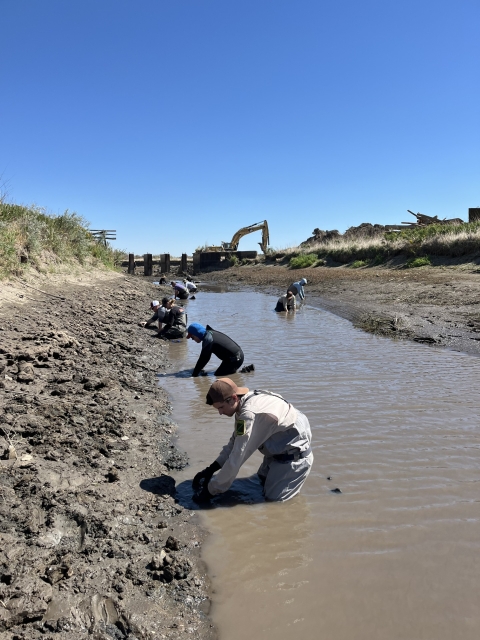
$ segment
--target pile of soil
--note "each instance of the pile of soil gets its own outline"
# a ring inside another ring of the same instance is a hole
[[[156,337],[156,332],[140,328],[139,321],[149,319],[149,301],[171,292],[144,281],[114,274],[89,284],[52,287],[2,283],[3,292],[10,286],[19,303],[4,301],[0,308],[0,636],[12,640],[96,638],[100,640],[162,638],[213,638],[213,630],[208,617],[208,581],[199,554],[204,534],[190,512],[175,502],[175,484],[170,471],[185,466],[187,459],[172,443],[176,428],[169,416],[171,407],[163,390],[157,386],[156,373],[168,368],[168,344]]]
[[[232,286],[252,286],[272,296],[272,307],[275,303],[275,297],[285,293],[291,283],[305,277],[308,282],[305,288],[308,304],[320,307],[350,320],[358,327],[370,332],[398,339],[406,339],[439,347],[444,347],[480,356],[480,267],[475,264],[460,264],[445,260],[444,266],[407,269],[402,264],[376,268],[370,267],[354,269],[345,266],[329,267],[322,266],[296,270],[291,270],[284,264],[263,262],[202,274],[201,279],[227,282]]]

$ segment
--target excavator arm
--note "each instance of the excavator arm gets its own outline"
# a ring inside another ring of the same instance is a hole
[[[248,226],[242,228],[234,234],[230,243],[222,242],[223,250],[234,251],[238,250],[238,245],[241,238],[246,235],[254,232],[258,230],[262,230],[262,240],[259,244],[263,253],[266,254],[269,243],[269,232],[267,220],[264,221]]]

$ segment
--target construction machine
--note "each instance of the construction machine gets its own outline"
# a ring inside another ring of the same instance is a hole
[[[258,230],[262,230],[262,240],[259,244],[261,249],[264,254],[267,252],[269,243],[269,233],[268,224],[266,220],[241,228],[233,236],[231,242],[221,242],[221,246],[208,246],[203,250],[206,252],[232,252],[237,251],[240,239],[244,236]]]

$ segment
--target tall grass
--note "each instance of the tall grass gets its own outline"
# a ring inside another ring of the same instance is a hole
[[[404,255],[407,259],[430,256],[459,257],[465,256],[480,257],[480,222],[448,225],[433,225],[405,230],[398,232],[388,232],[379,236],[370,238],[347,238],[341,237],[324,243],[312,244],[306,247],[290,247],[286,249],[272,251],[272,256],[287,258],[292,264],[292,258],[305,257],[315,254],[319,259],[328,259],[344,264],[360,261],[370,265],[383,263],[397,256]]]
[[[96,241],[88,230],[88,223],[81,216],[67,211],[60,215],[49,215],[41,208],[34,206],[28,207],[0,202],[0,277],[19,274],[31,265],[41,270],[47,264],[75,263],[94,266],[104,265],[108,268],[116,268],[123,258],[124,253]]]

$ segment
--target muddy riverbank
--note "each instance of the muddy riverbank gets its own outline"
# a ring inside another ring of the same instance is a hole
[[[112,274],[95,277],[87,275],[71,283],[33,280],[0,284],[0,637],[11,640],[102,638],[149,638],[213,638],[213,631],[208,616],[208,581],[199,554],[204,535],[193,514],[175,502],[175,483],[170,472],[185,466],[188,457],[174,447],[176,428],[170,417],[171,408],[165,392],[157,386],[156,373],[167,370],[169,345],[138,325],[138,320],[147,319],[150,298],[161,296],[163,291],[144,280]]]
[[[305,288],[309,304],[316,305],[352,321],[356,326],[374,333],[462,351],[474,355],[480,355],[480,268],[476,265],[448,265],[441,267],[423,267],[414,269],[396,268],[379,268],[317,267],[290,271],[286,266],[260,263],[201,274],[202,279],[242,286],[248,285],[272,295],[272,299],[284,292],[290,283],[306,277],[309,282]]]

